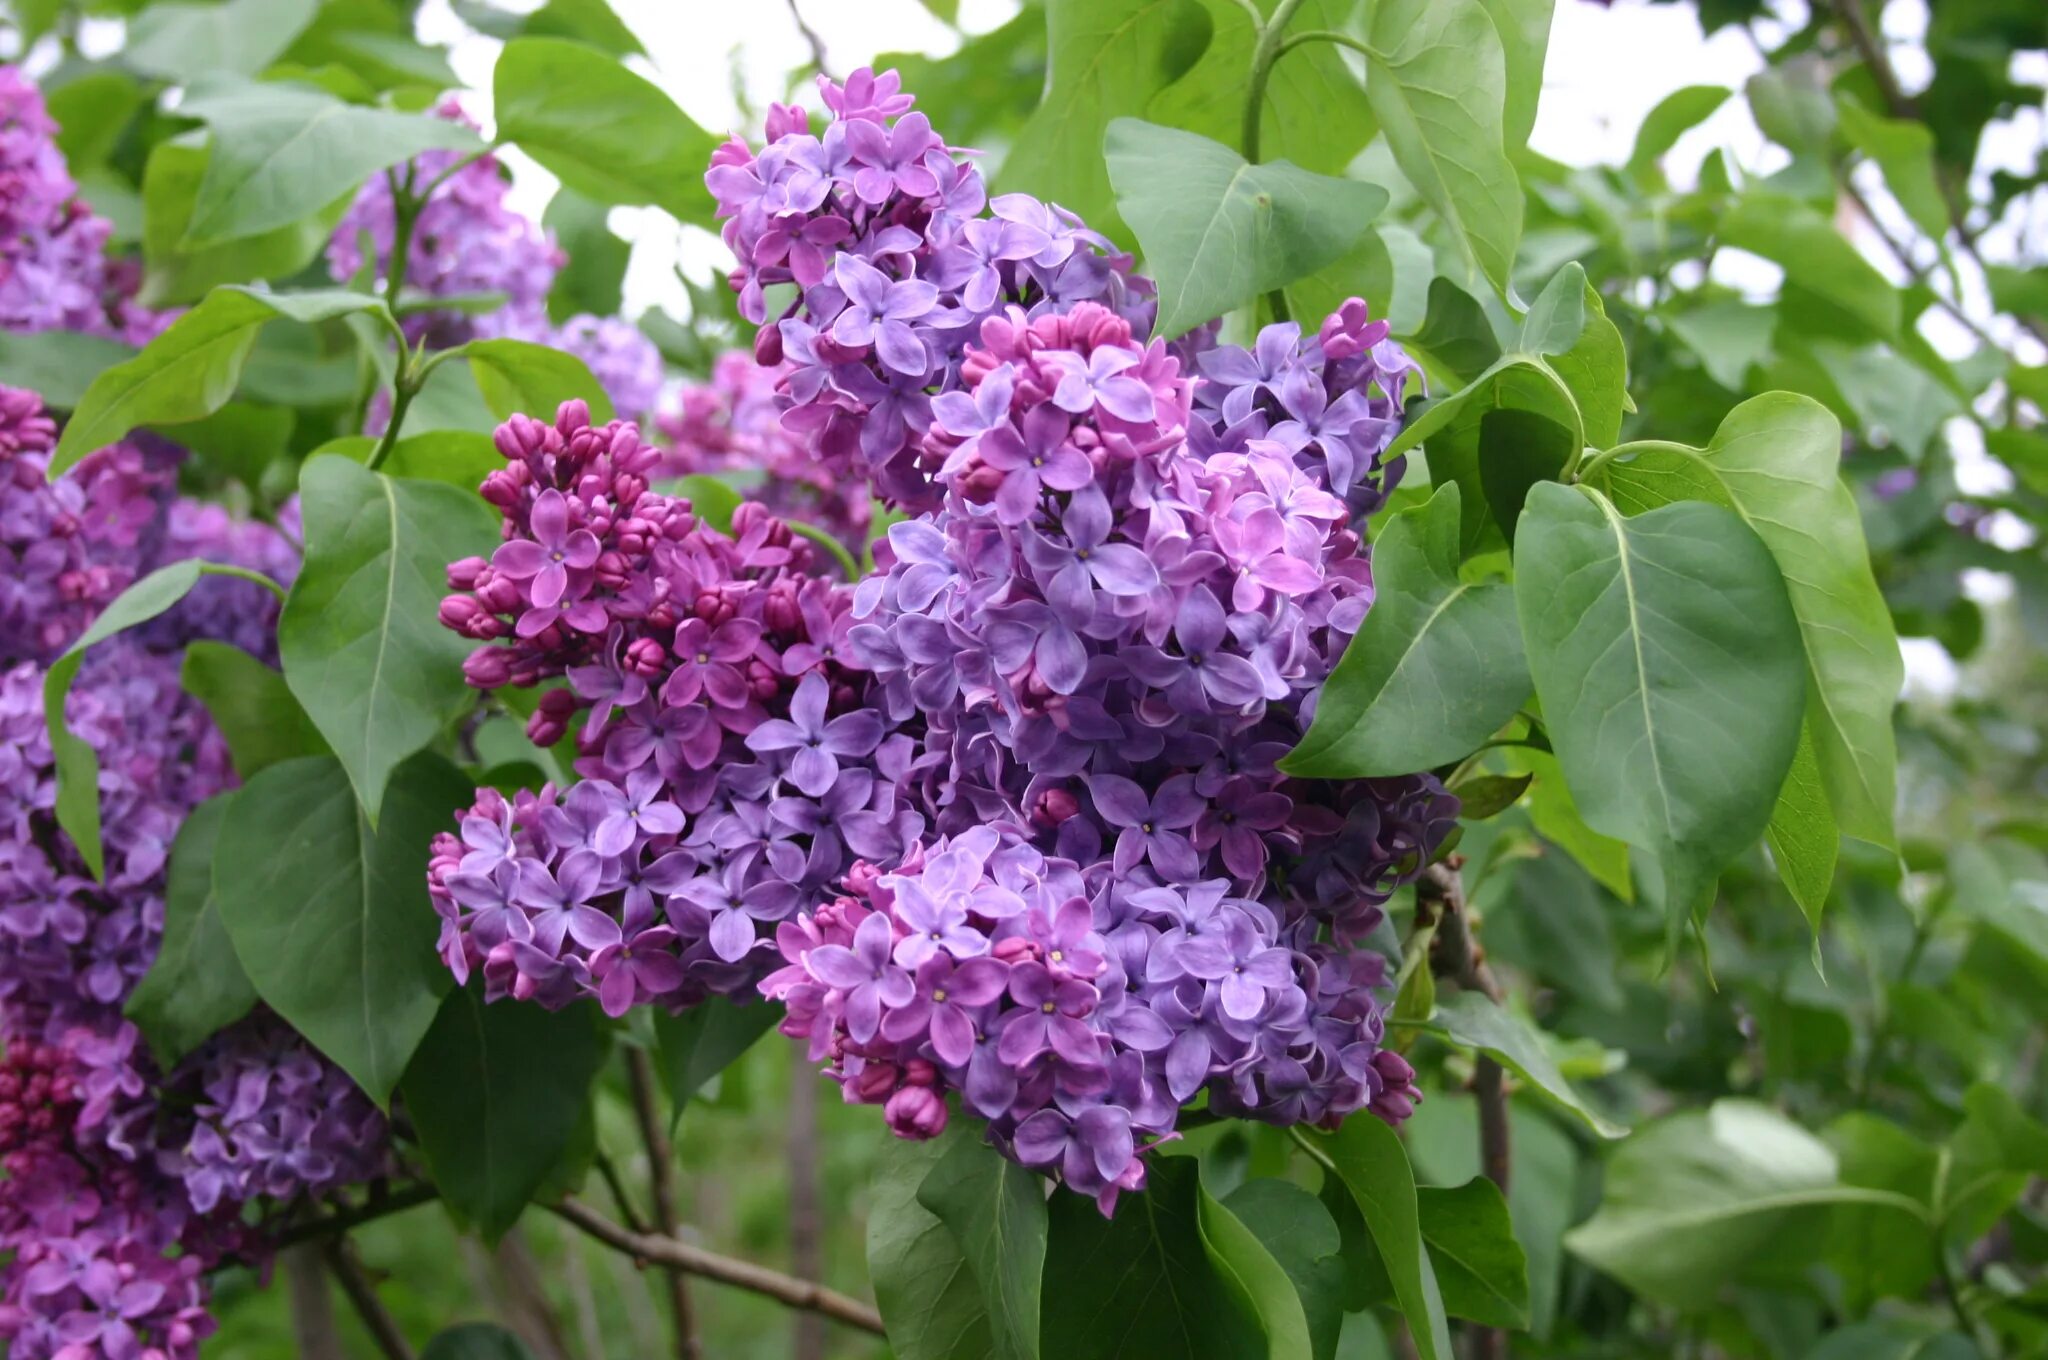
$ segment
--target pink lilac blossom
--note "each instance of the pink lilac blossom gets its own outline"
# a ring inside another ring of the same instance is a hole
[[[58,127],[49,116],[40,90],[16,66],[0,66],[0,329],[22,333],[55,330],[79,331],[140,343],[152,337],[170,319],[142,308],[132,300],[140,277],[131,266],[109,260],[104,252],[112,227],[77,197],[77,187],[54,140]]]
[[[679,386],[655,416],[655,427],[665,446],[656,472],[663,476],[740,474],[732,482],[747,498],[759,501],[777,515],[818,526],[859,554],[864,549],[873,517],[873,499],[863,478],[848,477],[819,456],[815,439],[795,433],[782,424],[781,386],[789,371],[786,366],[763,367],[749,354],[732,350],[716,358],[707,382]]]
[[[773,963],[772,928],[798,911],[824,903],[856,859],[894,863],[922,835],[923,823],[897,796],[916,744],[861,701],[865,680],[844,652],[851,590],[816,576],[813,548],[756,504],[740,506],[728,537],[697,520],[688,502],[647,489],[658,455],[628,422],[594,426],[581,402],[569,402],[551,425],[516,416],[497,432],[508,466],[485,480],[481,493],[504,512],[506,541],[491,557],[454,563],[442,623],[482,643],[465,668],[480,689],[568,679],[545,695],[528,729],[536,741],[553,745],[580,712],[578,784],[506,796],[486,788],[455,833],[437,840],[429,883],[443,921],[442,956],[460,980],[481,971],[489,999],[510,995],[555,1006],[591,994],[613,1015],[647,1002],[679,1009],[714,993],[746,998]]]
[[[819,462],[846,480],[864,473],[883,497],[910,509],[927,509],[936,499],[923,436],[931,424],[931,396],[960,389],[962,355],[983,320],[1017,304],[1034,316],[1094,301],[1120,313],[1141,333],[1151,326],[1153,286],[1130,273],[1131,260],[1064,210],[1017,193],[989,199],[980,172],[938,136],[893,73],[862,70],[841,86],[823,77],[818,84],[832,119],[817,135],[801,108],[773,105],[759,152],[735,137],[716,150],[706,177],[738,266],[731,275],[742,315],[761,327],[754,350],[764,365],[787,361],[785,426],[813,442]],[[771,320],[769,291],[791,285],[797,295]]]

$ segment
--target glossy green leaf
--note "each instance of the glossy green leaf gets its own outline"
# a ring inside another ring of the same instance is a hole
[[[266,579],[247,569],[186,558],[149,574],[127,588],[103,609],[96,619],[45,672],[42,685],[44,719],[53,756],[57,788],[53,812],[60,828],[69,836],[95,880],[105,877],[99,798],[99,758],[93,747],[69,730],[65,705],[71,687],[90,647],[122,631],[152,620],[180,602],[204,574],[261,581]]]
[[[480,499],[439,483],[394,479],[331,454],[308,461],[301,474],[306,559],[278,623],[278,641],[285,679],[345,768],[372,823],[379,815],[385,781],[400,763],[435,737],[474,700],[461,672],[470,644],[437,624],[447,562],[490,552],[498,540],[494,517]]]
[[[1487,1054],[1530,1084],[1602,1138],[1621,1138],[1629,1131],[1595,1111],[1562,1075],[1539,1035],[1527,1024],[1478,992],[1461,991],[1441,1002],[1428,1028],[1454,1044]]]
[[[607,1049],[595,1004],[587,1001],[556,1011],[511,1000],[485,1005],[480,983],[448,993],[407,1066],[401,1090],[431,1176],[443,1202],[493,1242],[511,1227],[567,1150]]]
[[[1681,1308],[1703,1307],[1731,1280],[1808,1266],[1827,1235],[1829,1210],[1835,1205],[1852,1204],[1895,1210],[1894,1231],[1922,1232],[1919,1207],[1904,1196],[1840,1184],[1835,1156],[1824,1144],[1779,1113],[1754,1102],[1723,1098],[1704,1111],[1685,1112],[1649,1127],[1624,1144],[1608,1162],[1600,1210],[1566,1235],[1568,1250],[1649,1299]]]
[[[1784,582],[1762,541],[1738,516],[1720,506],[1685,501],[1627,519],[1599,492],[1546,483],[1533,488],[1515,545],[1516,596],[1529,663],[1552,742],[1579,809],[1590,826],[1652,855],[1660,867],[1670,934],[1706,899],[1722,866],[1761,835],[1795,752],[1805,704],[1804,652]]]
[[[438,482],[475,493],[488,473],[505,468],[506,462],[489,435],[470,430],[434,429],[398,438],[387,453],[378,470],[390,477]],[[313,454],[332,453],[365,464],[379,441],[367,436],[348,436],[323,445]]]
[[[172,846],[164,892],[163,935],[156,957],[122,1009],[143,1033],[159,1063],[168,1068],[224,1026],[244,1016],[257,999],[219,916],[213,881],[213,859],[219,834],[239,793],[230,791],[203,802],[186,817]]]
[[[959,1241],[943,1222],[918,1202],[917,1193],[929,1174],[956,1143],[979,1137],[967,1119],[955,1119],[941,1138],[920,1142],[896,1139],[876,1132],[882,1146],[868,1190],[866,1257],[878,1309],[887,1327],[890,1350],[901,1360],[983,1360],[996,1355],[981,1290]]]
[[[1731,506],[1768,546],[1783,578],[1804,644],[1815,754],[1836,820],[1846,834],[1883,846],[1894,845],[1892,822],[1897,760],[1890,717],[1905,675],[1890,616],[1872,571],[1855,500],[1838,475],[1842,435],[1834,417],[1813,400],[1787,393],[1769,393],[1743,403],[1726,417],[1705,450],[1659,442],[1606,462],[1590,476],[1626,514],[1691,497]]]
[[[1104,153],[1121,212],[1143,247],[1146,265],[1159,282],[1158,336],[1169,338],[1326,266],[1346,254],[1387,202],[1386,192],[1374,185],[1315,174],[1283,161],[1253,165],[1227,147],[1198,135],[1121,117],[1108,127]]]
[[[131,23],[120,58],[136,71],[174,83],[188,83],[221,73],[252,77],[276,60],[310,22],[317,8],[316,0],[222,0],[218,3],[156,3],[145,8]]]
[[[1776,320],[1775,309],[1730,300],[1710,303],[1664,314],[1666,325],[1693,351],[1710,377],[1732,391],[1744,390],[1749,369],[1770,359]]]
[[[440,757],[424,752],[393,772],[377,827],[366,821],[344,769],[332,756],[306,757],[271,766],[249,781],[218,839],[213,884],[220,914],[249,978],[264,1001],[345,1072],[381,1107],[386,1105],[453,981],[434,951],[439,924],[425,887],[431,841],[474,796],[474,787]]]
[[[1528,492],[1539,482],[1558,479],[1581,450],[1571,431],[1547,415],[1512,407],[1484,410],[1479,421],[1476,457],[1480,483],[1494,525],[1498,527],[1511,549]]]
[[[194,201],[183,244],[192,249],[285,228],[327,208],[341,190],[425,150],[472,151],[481,145],[473,131],[442,118],[353,104],[301,86],[211,78],[189,91],[178,112],[204,122],[212,134],[212,151]]]
[[[1323,689],[1312,726],[1281,767],[1291,775],[1342,778],[1400,774],[1456,761],[1480,745],[1513,716],[1531,692],[1511,587],[1504,582],[1468,583],[1460,578],[1460,491],[1455,483],[1440,487],[1429,501],[1393,516],[1373,545],[1375,603]]]
[[[1436,1276],[1422,1239],[1416,1189],[1406,1150],[1392,1127],[1368,1114],[1346,1120],[1335,1132],[1308,1135],[1332,1173],[1341,1181],[1364,1219],[1421,1360],[1454,1360],[1443,1302]]]
[[[996,192],[1025,191],[1074,211],[1098,230],[1116,236],[1115,199],[1101,153],[1108,126],[1119,116],[1143,117],[1152,98],[1188,71],[1209,47],[1212,33],[1207,9],[1195,0],[1045,0],[1049,55],[1043,100],[1018,132],[993,186]]]
[[[330,749],[278,671],[234,645],[203,639],[188,644],[180,672],[181,687],[203,703],[227,743],[237,773],[244,782],[268,766],[301,756],[327,754]]]
[[[1191,1158],[1163,1157],[1152,1160],[1144,1193],[1124,1196],[1114,1217],[1105,1219],[1088,1196],[1055,1193],[1049,1204],[1050,1231],[1043,1288],[1045,1306],[1041,1337],[1044,1354],[1064,1360],[1105,1360],[1142,1354],[1150,1360],[1201,1360],[1218,1355],[1254,1357],[1268,1355],[1267,1341],[1252,1300],[1212,1256],[1202,1234],[1199,1165]]]
[[[580,398],[588,404],[594,424],[612,419],[612,409],[603,389],[581,358],[546,345],[513,339],[472,340],[451,353],[468,358],[487,408],[501,421],[521,412],[550,423],[563,402]]]
[[[131,359],[100,372],[81,397],[49,464],[53,479],[90,453],[122,438],[140,425],[173,425],[199,419],[219,409],[231,396],[262,325],[281,317],[309,324],[355,313],[379,314],[384,306],[376,297],[340,290],[272,294],[231,285],[216,290],[174,322]]]
[[[1508,1203],[1497,1186],[1482,1175],[1454,1187],[1419,1187],[1417,1193],[1421,1230],[1434,1267],[1446,1313],[1484,1326],[1520,1330],[1529,1326],[1529,1285],[1526,1256],[1512,1229]]]
[[[1384,0],[1373,7],[1368,31],[1367,94],[1398,165],[1480,271],[1498,287],[1505,288],[1521,231],[1523,204],[1519,181],[1504,149],[1503,104],[1505,65],[1500,36],[1480,0]]]
[[[1328,1209],[1315,1196],[1293,1182],[1268,1176],[1247,1181],[1222,1199],[1222,1207],[1257,1238],[1285,1272],[1296,1291],[1310,1335],[1310,1352],[1315,1360],[1333,1360],[1338,1347],[1344,1310],[1344,1264],[1339,1258],[1341,1235]]]
[[[614,56],[645,55],[645,51],[638,39],[614,11],[608,0],[549,0],[525,19],[522,31],[527,35],[571,38],[591,45]]]
[[[49,408],[73,410],[100,373],[133,358],[138,351],[120,341],[80,332],[52,331],[25,334],[0,331],[0,384],[35,391]]]
[[[575,192],[602,204],[649,204],[663,208],[681,220],[710,224],[713,205],[702,175],[716,140],[690,120],[665,92],[597,49],[575,41],[550,37],[521,37],[504,46],[492,80],[498,140],[516,144]]]
[[[186,246],[185,239],[212,153],[202,137],[194,132],[160,143],[150,151],[141,186],[144,215],[142,247],[145,270],[141,300],[152,307],[194,301],[218,284],[292,276],[323,251],[355,192],[341,193],[307,216],[265,232],[197,247]]]
[[[147,100],[141,84],[124,72],[109,66],[86,71],[52,88],[49,81],[43,82],[46,107],[52,120],[57,123],[56,143],[74,177],[108,160],[132,118]]]
[[[1533,775],[1482,775],[1465,779],[1451,787],[1450,791],[1460,799],[1461,807],[1460,816],[1467,821],[1485,820],[1498,815],[1514,805],[1533,782]]]
[[[1563,850],[1593,878],[1626,902],[1635,900],[1627,844],[1594,831],[1580,813],[1553,753],[1522,748],[1508,754],[1509,764],[1535,776],[1525,803],[1532,823],[1540,835]]]
[[[1304,1303],[1291,1276],[1261,1239],[1228,1208],[1211,1195],[1206,1186],[1198,1185],[1198,1217],[1202,1239],[1211,1261],[1252,1308],[1265,1335],[1268,1360],[1310,1360],[1314,1346]]]
[[[679,1118],[681,1109],[705,1082],[725,1070],[783,1017],[781,1005],[758,1001],[742,1006],[722,998],[714,998],[676,1015],[660,1009],[654,1014],[654,1029],[657,1039],[656,1066]]]
[[[1041,1285],[1048,1232],[1044,1182],[976,1137],[956,1138],[916,1191],[918,1204],[944,1222],[959,1245],[980,1289],[997,1356],[1004,1360],[1036,1360],[1040,1353]]]
[[[1474,381],[1502,355],[1502,345],[1484,308],[1471,294],[1447,277],[1438,276],[1429,281],[1425,316],[1420,327],[1404,337],[1404,345],[1438,381],[1447,383],[1452,392]]]
[[[607,222],[609,209],[571,190],[562,189],[550,200],[542,222],[568,255],[568,261],[558,272],[548,298],[550,320],[559,325],[580,312],[604,317],[617,314],[621,308],[623,278],[631,251],[630,243],[611,232]]]

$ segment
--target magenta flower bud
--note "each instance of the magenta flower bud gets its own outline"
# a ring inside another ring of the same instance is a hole
[[[1080,812],[1080,801],[1071,791],[1055,788],[1046,790],[1040,797],[1033,813],[1034,819],[1041,826],[1054,828]]]
[[[480,689],[491,689],[504,686],[510,678],[510,670],[505,650],[497,646],[485,646],[474,651],[463,661],[464,678],[471,686]]]
[[[1024,936],[1013,936],[997,942],[991,947],[990,955],[1000,961],[1012,965],[1038,959],[1042,951],[1038,943]]]
[[[1417,1094],[1410,1087],[1399,1091],[1391,1090],[1384,1092],[1370,1102],[1367,1108],[1387,1123],[1397,1125],[1411,1117],[1414,1111]]]
[[[558,743],[566,733],[571,719],[579,706],[573,691],[557,688],[543,695],[527,726],[527,735],[537,746],[548,747]]]
[[[914,1140],[928,1140],[944,1133],[948,1120],[948,1110],[943,1097],[925,1086],[905,1086],[889,1097],[884,1107],[884,1117],[891,1131],[899,1137]]]
[[[847,1088],[862,1103],[880,1103],[897,1087],[901,1070],[889,1062],[869,1062]]]
[[[623,658],[625,668],[645,678],[651,678],[661,673],[666,664],[667,659],[662,645],[650,637],[635,639],[626,649]]]
[[[472,556],[452,562],[447,569],[447,579],[450,590],[463,591],[473,590],[481,576],[488,566],[486,559]]]
[[[779,327],[773,323],[761,327],[756,334],[753,349],[756,362],[763,367],[775,367],[782,362],[784,355],[783,342]]]
[[[503,511],[512,511],[520,505],[523,498],[523,491],[518,480],[507,469],[498,469],[489,473],[479,487],[479,493],[485,500]]]
[[[557,430],[567,438],[592,427],[591,415],[587,402],[580,398],[572,398],[559,406],[554,424]]]
[[[506,614],[515,612],[522,608],[523,598],[519,582],[493,573],[482,580],[476,590],[476,597],[479,603],[492,614]]]
[[[1372,1066],[1390,1089],[1411,1085],[1415,1077],[1415,1070],[1401,1055],[1389,1050],[1381,1050],[1372,1058]]]
[[[913,1058],[905,1065],[903,1079],[906,1085],[928,1087],[936,1085],[939,1075],[937,1068],[927,1060],[920,1058]]]
[[[484,613],[473,597],[462,594],[452,594],[443,598],[438,610],[438,618],[443,627],[466,634],[476,618]]]

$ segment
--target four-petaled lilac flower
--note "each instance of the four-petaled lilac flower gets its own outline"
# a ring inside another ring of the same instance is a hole
[[[857,1042],[867,1042],[878,1032],[883,1007],[895,1008],[908,1005],[917,993],[912,976],[891,961],[892,932],[888,917],[879,913],[869,915],[855,931],[852,948],[825,944],[809,951],[804,962],[818,980],[845,993],[844,1001],[848,1029]]]
[[[738,665],[754,654],[762,636],[761,624],[751,619],[732,618],[714,628],[701,619],[692,616],[677,626],[673,648],[678,663],[663,686],[662,699],[667,706],[692,704],[701,694],[708,694],[715,706],[737,709],[747,701],[747,687]]]
[[[1007,989],[1009,967],[990,958],[972,958],[958,964],[948,953],[933,953],[920,964],[915,972],[916,996],[910,1003],[890,1011],[882,1026],[882,1034],[893,1042],[904,1042],[928,1031],[931,1047],[941,1062],[956,1068],[968,1063],[976,1047],[975,1021],[968,1011],[996,1001]]]
[[[1195,824],[1206,806],[1189,775],[1176,775],[1164,781],[1154,795],[1148,796],[1140,785],[1123,776],[1097,773],[1086,779],[1098,813],[1108,824],[1121,828],[1112,860],[1117,875],[1127,874],[1147,859],[1169,881],[1189,881],[1199,872],[1199,859],[1188,836],[1182,833]]]
[[[1062,410],[1077,415],[1090,415],[1098,405],[1115,418],[1135,423],[1152,420],[1156,412],[1155,398],[1143,381],[1123,374],[1140,362],[1141,356],[1126,346],[1098,346],[1085,358],[1070,352],[1052,352],[1047,358],[1058,367],[1062,375],[1051,401]]]
[[[550,957],[561,954],[564,937],[573,933],[578,942],[594,950],[616,937],[617,924],[601,910],[588,904],[602,891],[603,861],[595,854],[582,849],[570,852],[553,872],[537,860],[523,860],[516,900],[529,911],[532,945]]]
[[[654,836],[673,835],[683,831],[685,820],[682,811],[665,797],[667,784],[657,771],[643,767],[628,774],[624,791],[615,790],[608,795],[608,810],[593,835],[593,848],[602,856],[615,857],[623,854],[642,840]]]
[[[840,771],[837,757],[861,757],[873,752],[883,736],[882,716],[867,707],[828,720],[825,716],[830,690],[824,677],[814,672],[801,681],[790,706],[790,719],[769,719],[746,736],[747,748],[762,753],[792,751],[789,776],[798,789],[810,797],[819,797],[831,788]]]
[[[1171,703],[1183,713],[1209,712],[1211,701],[1228,709],[1240,709],[1256,702],[1264,695],[1258,671],[1250,661],[1225,649],[1227,618],[1215,597],[1204,585],[1189,589],[1176,614],[1172,633],[1181,653],[1177,657],[1145,644],[1128,649],[1122,659],[1136,677],[1164,692]]]
[[[1264,873],[1269,854],[1265,834],[1285,825],[1293,809],[1293,801],[1284,793],[1262,789],[1249,778],[1234,775],[1225,782],[1197,823],[1192,837],[1197,850],[1218,846],[1226,868],[1241,881],[1252,882]]]
[[[911,111],[889,128],[879,122],[862,119],[844,123],[847,148],[860,166],[852,178],[856,194],[867,204],[881,204],[897,191],[911,198],[923,198],[938,192],[939,181],[926,162],[927,153],[941,145],[924,114]]]
[[[1026,1165],[1059,1169],[1065,1182],[1092,1191],[1117,1181],[1136,1155],[1129,1111],[1117,1106],[1096,1104],[1073,1117],[1054,1107],[1041,1110],[1020,1123],[1014,1136],[1019,1159]]]
[[[1066,1062],[1084,1068],[1099,1066],[1101,1058],[1094,1031],[1083,1022],[1100,1000],[1095,988],[1078,979],[1060,976],[1035,960],[1013,967],[1008,978],[1008,993],[1020,1008],[1004,1029],[997,1051],[1001,1059],[1021,1066],[1049,1048]]]
[[[946,433],[969,442],[963,447],[972,447],[980,437],[992,431],[1008,427],[1015,384],[1015,367],[1005,363],[984,376],[971,392],[959,391],[945,392],[931,399],[935,423]]]
[[[909,323],[930,313],[937,302],[938,290],[933,284],[912,278],[892,281],[882,272],[856,256],[842,252],[835,260],[834,275],[847,304],[832,323],[831,336],[837,344],[856,349],[873,345],[885,366],[900,373],[923,374],[930,366],[925,347]]]
[[[591,974],[597,981],[600,1006],[609,1017],[620,1017],[643,997],[660,995],[673,991],[684,981],[684,966],[674,952],[677,933],[667,926],[654,926],[628,938],[616,934],[613,942],[598,948],[589,965]]]
[[[1193,977],[1219,982],[1223,1012],[1233,1020],[1248,1021],[1257,1017],[1264,1006],[1269,991],[1291,986],[1294,981],[1293,959],[1289,950],[1267,944],[1245,916],[1237,915],[1220,934],[1205,935],[1189,940],[1179,948],[1177,957],[1183,969]]]
[[[956,898],[935,896],[918,878],[898,878],[892,881],[896,895],[895,914],[910,931],[895,945],[894,958],[899,966],[915,971],[936,953],[943,952],[960,959],[986,954],[990,946],[988,935],[967,925],[967,906]]]
[[[1088,489],[1096,471],[1085,454],[1067,440],[1071,424],[1054,406],[1038,406],[1024,413],[1021,433],[1007,421],[984,434],[977,447],[983,462],[1005,475],[994,500],[999,517],[1007,524],[1023,524],[1036,509],[1042,486],[1073,493]]]
[[[543,611],[558,605],[568,591],[572,572],[586,572],[596,564],[601,550],[597,537],[586,529],[569,530],[568,502],[562,493],[552,488],[542,493],[533,505],[529,522],[532,537],[512,540],[501,545],[491,557],[492,568],[504,576],[517,581],[530,581],[531,603]]]
[[[1025,539],[1025,557],[1044,582],[1047,601],[1066,623],[1079,628],[1094,616],[1094,585],[1117,597],[1141,596],[1159,585],[1158,569],[1139,547],[1107,541],[1114,524],[1108,503],[1099,489],[1091,485],[1076,491],[1061,517],[1060,526],[1067,541],[1063,543],[1034,532]]]

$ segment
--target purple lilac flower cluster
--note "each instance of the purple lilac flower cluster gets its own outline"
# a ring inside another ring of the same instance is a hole
[[[819,86],[832,118],[819,135],[802,109],[773,105],[758,153],[736,138],[717,149],[706,177],[738,265],[731,277],[743,316],[761,326],[755,354],[766,365],[787,359],[785,425],[815,443],[821,462],[849,481],[863,465],[879,494],[910,509],[928,509],[936,499],[923,436],[931,423],[931,394],[957,390],[963,353],[983,320],[1015,304],[1040,314],[1088,301],[1107,305],[1144,330],[1153,312],[1150,283],[1130,275],[1130,259],[1064,211],[1020,193],[988,198],[981,174],[938,136],[893,73],[861,69],[842,85],[821,77]],[[768,289],[793,284],[797,295],[770,324]]]
[[[548,231],[507,204],[509,183],[500,161],[487,154],[448,172],[465,158],[459,151],[431,151],[398,168],[397,175],[410,175],[414,193],[432,188],[416,219],[403,282],[431,299],[502,295],[505,301],[495,309],[452,308],[414,312],[403,323],[412,340],[447,349],[478,338],[508,338],[549,345],[584,359],[617,410],[636,417],[654,410],[664,377],[660,352],[638,329],[620,319],[578,315],[557,328],[549,323],[547,298],[567,257]],[[388,277],[397,229],[390,184],[380,175],[367,181],[332,236],[326,252],[330,273],[338,282],[352,279],[364,268],[367,238],[376,277]],[[475,126],[451,96],[435,108],[440,118]]]
[[[1299,373],[1319,384],[1385,341],[1357,303],[1304,343],[1297,328],[1275,326],[1262,339],[1269,371],[1238,399],[1232,387],[1203,402],[1166,345],[1139,343],[1124,317],[1085,302],[1066,312],[990,316],[962,361],[963,390],[938,396],[925,445],[946,498],[939,511],[891,527],[878,573],[859,586],[849,647],[882,685],[876,703],[890,715],[922,714],[929,748],[948,752],[920,784],[944,839],[864,895],[782,926],[777,939],[788,965],[766,985],[851,1099],[882,1103],[897,1133],[926,1137],[946,1122],[945,1092],[958,1091],[1005,1152],[1110,1206],[1144,1181],[1143,1145],[1172,1136],[1179,1109],[1204,1090],[1211,1110],[1281,1123],[1330,1122],[1362,1107],[1395,1121],[1413,1108],[1412,1071],[1380,1043],[1385,959],[1362,945],[1392,888],[1420,871],[1455,820],[1457,803],[1430,777],[1331,785],[1288,780],[1274,768],[1311,719],[1315,695],[1371,602],[1371,576],[1346,503],[1331,490],[1341,462],[1364,499],[1399,475],[1374,463],[1398,422],[1367,427],[1365,415],[1299,436],[1257,406]],[[1235,377],[1253,355],[1211,349],[1203,366]]]
[[[509,995],[557,1006],[593,994],[612,1015],[644,1002],[681,1008],[714,993],[745,998],[774,961],[773,925],[829,900],[855,860],[895,863],[924,831],[897,793],[916,755],[916,742],[862,702],[866,680],[845,654],[851,590],[812,575],[812,548],[756,503],[738,507],[729,537],[698,521],[687,501],[647,490],[658,454],[628,422],[593,426],[581,402],[569,402],[551,425],[515,416],[496,435],[509,466],[485,479],[481,494],[504,511],[506,542],[489,558],[454,563],[442,622],[483,644],[468,660],[467,675],[481,689],[567,677],[569,688],[547,691],[528,729],[536,741],[553,745],[581,712],[579,783],[506,797],[484,789],[459,830],[438,840],[429,879],[443,922],[442,955],[459,979],[481,970],[489,998]]]
[[[666,446],[657,471],[664,476],[743,472],[759,478],[741,489],[777,514],[810,523],[831,533],[857,554],[864,549],[873,517],[873,500],[863,477],[848,478],[819,457],[815,440],[792,432],[782,424],[781,386],[789,371],[786,366],[763,367],[745,353],[732,350],[717,357],[707,383],[682,385],[656,415],[656,427]]]
[[[0,329],[22,333],[55,330],[82,331],[142,344],[170,320],[137,305],[133,298],[140,276],[131,265],[109,259],[104,252],[112,227],[78,198],[76,185],[55,142],[57,126],[49,116],[41,91],[16,66],[0,66]]]

